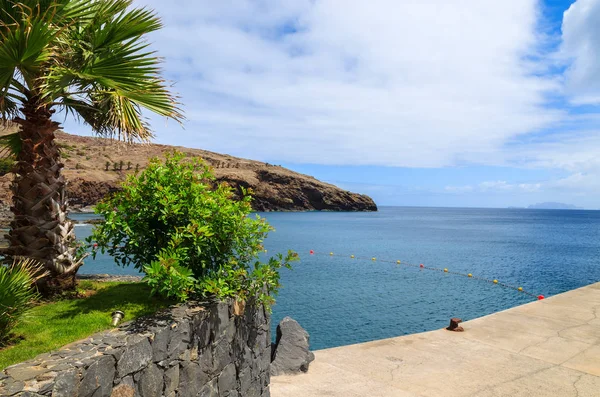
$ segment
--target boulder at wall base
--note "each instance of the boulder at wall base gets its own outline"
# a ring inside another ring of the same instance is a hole
[[[289,317],[285,317],[280,323],[277,328],[277,336],[270,367],[270,375],[275,376],[286,374],[295,374],[308,371],[309,365],[314,359],[314,355],[309,349],[309,334],[293,319]]]

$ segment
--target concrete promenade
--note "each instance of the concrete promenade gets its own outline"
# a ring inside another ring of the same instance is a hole
[[[422,396],[465,396],[600,397],[600,282],[589,286],[463,323],[464,332],[459,333],[442,330],[323,350],[315,352],[316,357],[307,374],[271,378],[271,397],[300,397],[323,396],[333,397]]]

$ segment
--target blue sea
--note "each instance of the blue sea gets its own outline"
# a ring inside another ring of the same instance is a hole
[[[447,326],[452,316],[468,320],[536,300],[529,295],[481,280],[381,261],[386,260],[442,268],[500,281],[546,297],[600,281],[600,211],[567,210],[482,209],[383,207],[377,213],[344,213],[322,212],[287,213],[261,213],[276,229],[264,243],[269,255],[292,248],[300,254],[301,260],[295,263],[293,271],[283,270],[281,280],[283,286],[273,309],[273,327],[285,316],[292,316],[309,332],[313,349],[327,348],[437,329]],[[135,269],[117,267],[109,256],[100,256],[94,261],[88,259],[80,273],[136,274]],[[91,225],[77,225],[75,230],[79,238],[89,236]],[[94,216],[77,213],[74,218],[79,221]],[[378,260],[351,259],[350,255]]]

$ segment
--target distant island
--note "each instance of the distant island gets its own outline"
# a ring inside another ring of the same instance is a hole
[[[578,210],[583,209],[583,208],[568,204],[556,202],[542,202],[544,203],[539,203],[531,205],[526,208],[531,209],[549,209],[570,210]]]

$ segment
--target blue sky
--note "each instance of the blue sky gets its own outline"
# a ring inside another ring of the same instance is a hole
[[[181,97],[187,118],[184,127],[152,117],[158,142],[206,149],[281,165],[357,192],[371,195],[379,205],[465,206],[484,207],[524,206],[543,201],[560,201],[588,208],[600,209],[600,0],[427,0],[374,0],[367,2],[340,0],[179,0],[177,8],[159,0],[139,0],[135,3],[155,8],[164,21],[165,28],[151,37],[154,48],[164,57],[165,74]],[[65,129],[87,135],[86,127],[67,122]]]

